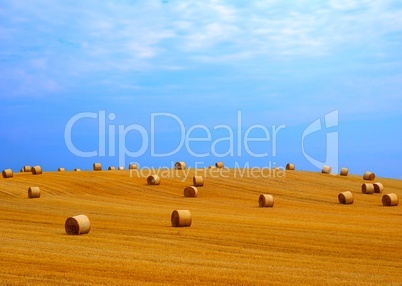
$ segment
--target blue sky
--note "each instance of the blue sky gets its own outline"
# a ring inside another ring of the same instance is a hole
[[[305,153],[325,164],[328,132],[336,132],[338,136],[338,149],[329,151],[337,155],[338,167],[347,166],[354,175],[370,170],[381,176],[401,179],[402,139],[402,5],[397,1],[177,1],[11,1],[0,1],[0,145],[2,149],[0,168],[18,170],[24,165],[41,164],[45,170],[55,170],[59,167],[90,169],[93,162],[101,161],[105,166],[121,164],[122,146],[134,153],[144,145],[147,149],[138,157],[123,156],[125,166],[132,160],[143,166],[166,166],[175,161],[184,160],[192,167],[197,161],[209,165],[220,159],[232,167],[237,163],[264,166],[270,162],[280,166],[293,161],[298,169],[315,171],[320,169],[305,157]],[[72,127],[71,140],[76,148],[85,152],[97,151],[98,156],[83,158],[73,153],[66,144],[66,126],[71,118],[83,112],[98,114],[97,118],[82,118]],[[302,148],[303,131],[319,118],[324,125],[324,115],[338,111],[338,125],[310,135],[304,142],[304,154]],[[166,154],[180,146],[183,136],[179,120],[187,131],[193,130],[187,137],[202,139],[180,147],[177,153],[163,157],[152,156],[151,141],[153,135],[155,151]],[[269,140],[248,143],[253,154],[268,154],[262,157],[251,156],[245,148],[243,139],[247,129],[254,126],[248,136],[263,139],[269,135]],[[99,112],[106,112],[105,131],[99,132]],[[157,113],[173,114],[179,121],[167,116],[156,117],[152,135],[151,117]],[[235,135],[240,133],[242,139],[224,140],[231,134],[220,125],[229,126]],[[273,127],[285,126],[275,139],[276,151],[274,156]],[[99,156],[99,138],[105,138],[105,155]],[[147,145],[137,127],[142,126],[150,138]],[[205,126],[211,133],[210,141],[206,139]],[[119,129],[119,124],[127,132],[125,139]],[[195,158],[194,153],[208,155]],[[238,130],[239,112],[242,125]]]

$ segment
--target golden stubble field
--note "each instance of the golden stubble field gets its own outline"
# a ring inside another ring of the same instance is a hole
[[[201,285],[402,285],[402,206],[384,207],[381,202],[382,194],[361,194],[362,176],[335,176],[318,173],[298,171],[276,172],[265,170],[265,175],[239,172],[225,169],[224,173],[218,170],[191,170],[186,178],[184,171],[172,170],[168,179],[165,173],[159,186],[146,185],[146,177],[126,170],[120,171],[45,172],[39,176],[20,172],[12,178],[0,179],[0,280],[2,285]],[[88,234],[75,236],[65,234],[64,224],[67,218],[82,213],[89,217],[92,227]],[[187,209],[191,211],[193,222],[189,228],[173,228],[170,219],[172,210]],[[194,173],[204,175],[205,185],[199,189],[198,198],[184,198],[183,189],[191,184]],[[383,194],[395,193],[402,198],[402,181],[382,178],[375,178],[384,185]],[[261,193],[273,194],[275,202],[274,208],[259,208],[258,199]],[[348,190],[353,192],[355,202],[351,205],[338,204],[337,194]],[[30,186],[38,186],[41,190],[41,198],[28,199],[27,191]]]

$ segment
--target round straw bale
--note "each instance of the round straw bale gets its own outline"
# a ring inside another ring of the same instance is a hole
[[[113,166],[109,166],[108,169],[109,170],[115,170],[117,169]]]
[[[198,191],[197,187],[193,186],[189,186],[184,189],[184,196],[187,197],[197,197],[198,193]]]
[[[138,165],[133,163],[129,164],[129,170],[138,169]]]
[[[340,174],[342,176],[348,176],[348,168],[343,167],[342,169],[341,167]]]
[[[178,161],[180,162],[176,162],[175,165],[175,169],[179,170],[183,170],[186,169],[186,163],[183,161]]]
[[[20,172],[23,173],[24,171],[23,167],[22,169],[21,167]]]
[[[64,172],[65,170],[66,169],[61,167],[59,168],[58,169],[59,172]]]
[[[348,191],[344,191],[346,192],[339,193],[338,196],[338,200],[340,204],[351,204],[355,201],[354,200],[352,192]]]
[[[68,218],[65,223],[65,229],[67,234],[70,235],[75,235],[86,234],[90,231],[91,227],[90,221],[86,215],[79,215]]]
[[[363,183],[361,189],[363,194],[373,194],[374,192],[374,185],[370,183]]]
[[[332,167],[330,166],[324,165],[322,168],[322,173],[325,174],[330,174],[332,169]]]
[[[31,172],[31,166],[25,165],[27,166],[23,166],[23,171],[26,172]]]
[[[374,188],[374,193],[382,193],[382,192],[384,188],[383,184],[379,182],[377,182],[373,184]]]
[[[124,170],[124,167],[123,166],[119,166],[118,169],[119,170]]]
[[[216,162],[215,165],[216,168],[224,168],[224,163],[220,161],[221,162]]]
[[[81,169],[77,168],[75,168],[74,171],[81,171]]]
[[[41,166],[35,166],[31,168],[32,175],[33,174],[35,175],[42,174],[42,170]]]
[[[13,173],[12,169],[6,169],[2,171],[2,174],[3,178],[11,178],[13,177]]]
[[[291,163],[288,163],[286,166],[286,170],[295,170],[295,165]]]
[[[102,170],[102,166],[101,163],[94,163],[93,166],[93,170],[96,171],[101,171]]]
[[[28,198],[39,198],[40,196],[40,188],[38,187],[29,187],[28,190]]]
[[[147,177],[147,184],[150,185],[159,185],[160,183],[160,177],[157,175],[151,175]]]
[[[367,171],[366,171],[363,176],[363,179],[366,180],[371,180],[371,181],[375,179],[375,174],[373,172]]]
[[[208,169],[215,169],[217,167],[213,165],[210,166],[208,166]]]
[[[191,214],[189,210],[175,210],[172,212],[171,219],[171,223],[173,227],[190,227],[192,223],[192,219]]]
[[[204,181],[203,176],[194,176],[193,179],[193,185],[196,186],[202,186],[204,185]]]
[[[261,194],[259,197],[259,206],[262,207],[273,207],[274,203],[274,199],[272,195],[268,194]]]
[[[399,204],[399,200],[398,196],[394,193],[390,193],[390,194],[383,195],[382,200],[382,204],[385,206],[397,206]]]

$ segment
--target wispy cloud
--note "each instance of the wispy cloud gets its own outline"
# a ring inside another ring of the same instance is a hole
[[[129,60],[151,60],[168,55],[179,56],[168,52],[184,52],[181,56],[191,57],[198,53],[219,56],[227,54],[248,54],[255,57],[267,56],[271,58],[291,56],[324,56],[357,44],[363,45],[390,33],[401,31],[402,13],[400,9],[390,9],[386,1],[380,3],[376,1],[332,1],[327,4],[313,4],[301,1],[291,5],[276,1],[251,2],[246,7],[223,1],[188,2],[166,3],[162,5],[107,1],[102,3],[86,2],[75,5],[44,1],[39,1],[38,5],[26,7],[11,3],[6,18],[6,27],[2,27],[1,38],[10,42],[22,40],[22,46],[37,46],[47,48],[49,41],[55,40],[64,45],[79,48],[75,53],[83,58],[102,60],[112,56]],[[33,33],[38,37],[28,36]]]
[[[16,1],[5,1],[0,10],[0,60],[2,64],[0,68],[0,88],[15,96],[55,94],[73,87],[98,86],[99,90],[156,90],[183,91],[180,95],[170,94],[178,97],[185,93],[193,94],[196,87],[205,93],[195,79],[202,78],[209,79],[211,96],[219,95],[223,102],[235,97],[241,102],[241,91],[247,91],[260,100],[274,94],[276,102],[280,102],[278,109],[298,108],[305,103],[306,110],[312,105],[321,106],[324,91],[332,95],[327,106],[349,106],[351,101],[375,94],[384,94],[389,90],[396,90],[400,83],[394,67],[385,67],[384,63],[396,62],[400,58],[402,26],[402,9],[392,1],[336,1],[324,2],[298,1],[290,3],[281,1],[253,1],[245,3],[238,3],[231,1],[147,1],[90,1],[69,3],[42,0],[33,5],[26,5]],[[372,80],[377,75],[355,76],[366,69],[380,72],[384,78]],[[364,91],[365,81],[370,81],[373,88],[366,93],[358,92],[360,87]],[[191,78],[191,84],[176,79],[181,75]],[[302,92],[308,92],[308,100],[297,100]],[[344,99],[338,100],[340,91],[347,95]],[[326,81],[332,92],[321,86]],[[219,67],[226,72],[219,74],[214,68]],[[392,87],[387,88],[382,82],[388,82]],[[314,78],[318,79],[318,85],[314,88]],[[169,82],[168,77],[172,77],[175,82]]]

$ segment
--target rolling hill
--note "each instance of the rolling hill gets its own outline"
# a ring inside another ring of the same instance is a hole
[[[361,193],[362,175],[336,176],[318,173],[299,171],[215,169],[195,170],[165,170],[160,173],[161,185],[147,185],[147,172],[123,170],[116,171],[46,172],[38,176],[27,173],[15,173],[13,178],[0,178],[0,221],[1,225],[0,244],[0,280],[2,285],[179,285],[363,285],[402,285],[402,204],[395,207],[383,207],[381,200],[383,194],[395,193],[402,198],[402,181],[383,178],[374,179],[384,185],[384,193],[367,195]],[[75,236],[66,234],[64,224],[67,218],[79,214],[86,214],[92,223],[89,234]],[[170,221],[172,211],[182,209],[191,210],[192,227],[173,228]],[[183,188],[192,185],[193,175],[204,175],[204,186],[198,188],[198,198],[183,197]],[[259,194],[271,194],[274,198],[274,205],[271,209],[258,207]],[[338,193],[350,190],[354,196],[354,204],[344,205],[338,202]],[[42,192],[40,198],[29,199],[26,192],[30,186],[38,186]]]

